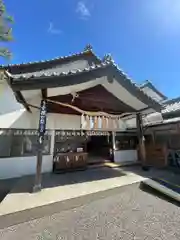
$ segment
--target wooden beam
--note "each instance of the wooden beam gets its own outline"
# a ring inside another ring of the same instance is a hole
[[[46,99],[47,97],[47,88],[45,89],[41,89],[41,91],[42,99]]]
[[[19,103],[23,104],[27,111],[30,112],[31,112],[31,110],[28,104],[20,91],[16,91],[15,94],[16,98]]]

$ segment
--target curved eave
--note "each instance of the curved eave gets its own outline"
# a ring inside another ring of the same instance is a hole
[[[50,88],[66,86],[74,85],[90,81],[90,80],[99,78],[105,76],[111,81],[115,80],[120,85],[130,93],[142,102],[147,105],[148,108],[152,108],[156,111],[161,111],[162,106],[146,94],[134,83],[132,81],[129,77],[112,62],[105,62],[100,64],[91,66],[82,70],[69,71],[69,72],[56,73],[56,72],[48,74],[48,73],[33,75],[27,77],[23,75],[17,79],[16,76],[12,76],[12,80],[11,85],[13,89],[20,90],[26,90],[35,89]]]
[[[4,69],[9,71],[10,72],[17,68],[22,67],[36,67],[37,65],[44,64],[52,63],[58,61],[60,62],[58,63],[63,63],[63,61],[72,60],[81,57],[91,55],[89,56],[93,56],[96,61],[100,63],[101,61],[101,59],[91,50],[86,50],[88,51],[84,51],[77,53],[73,54],[64,56],[62,57],[58,57],[48,60],[41,60],[37,61],[29,62],[24,63],[16,64],[0,65],[0,69]]]

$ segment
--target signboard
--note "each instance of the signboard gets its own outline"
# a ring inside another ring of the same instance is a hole
[[[46,102],[47,101],[43,100],[42,99],[40,109],[40,113],[39,128],[39,137],[44,137],[44,136],[46,129],[46,119],[47,111]]]
[[[42,99],[40,109],[40,113],[39,128],[39,132],[38,130],[39,136],[39,144],[42,145],[43,143],[44,136],[46,129],[46,119],[47,111],[46,102],[47,101],[43,100]]]

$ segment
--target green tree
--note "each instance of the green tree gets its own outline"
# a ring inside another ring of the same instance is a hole
[[[9,16],[6,10],[6,8],[4,4],[3,0],[0,0],[0,42],[7,42],[12,41],[12,30],[11,26],[13,22],[13,20],[11,16]],[[0,56],[3,57],[11,57],[11,53],[8,48],[0,46]]]

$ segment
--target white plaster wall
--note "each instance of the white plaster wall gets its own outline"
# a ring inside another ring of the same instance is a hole
[[[133,118],[125,120],[124,120],[127,127],[128,128],[136,128],[136,119],[134,116]]]
[[[23,109],[23,106],[17,102],[16,98],[15,97],[13,92],[7,83],[7,82],[2,80],[1,82],[0,80],[0,115],[5,114],[7,114],[18,110]]]
[[[20,177],[24,175],[28,175],[35,174],[36,172],[36,163],[37,161],[36,156],[31,156],[33,157],[22,157],[6,158],[0,159],[0,179],[6,179],[16,177]],[[47,156],[43,156],[42,171],[43,173],[52,171],[53,163],[53,156],[51,155],[45,155]]]
[[[39,110],[32,107],[32,113],[27,112],[23,106],[17,102],[13,92],[6,82],[1,82],[0,85],[0,128],[8,128],[37,129],[39,122]],[[36,155],[31,157],[24,157],[4,158],[0,158],[0,179],[5,179],[9,178],[18,177],[25,175],[36,174]],[[47,129],[80,129],[80,116],[67,115],[59,114],[48,114],[47,119]],[[40,106],[41,94],[39,91],[29,91],[28,103],[32,104],[36,106]],[[47,156],[43,156],[42,172],[51,172],[53,164],[53,155],[49,155]],[[51,154],[53,151],[51,148]]]
[[[119,151],[114,151],[114,161],[118,163],[132,162],[136,162],[138,160],[137,151],[138,150],[121,150]]]
[[[1,81],[0,84],[0,128],[23,128],[24,124],[26,128],[30,128],[30,120],[31,116],[30,115],[21,104],[18,103],[11,88],[9,86],[6,81]]]
[[[39,110],[35,108],[31,108],[32,112],[33,113],[29,113],[22,105],[18,103],[11,88],[10,88],[6,82],[2,83],[0,83],[0,128],[11,128],[36,129],[38,128],[39,120]],[[47,116],[47,129],[80,129],[80,124],[81,120],[80,116],[76,115],[57,114],[53,114],[49,113]],[[40,91],[34,90],[36,91],[30,91],[25,93],[29,95],[28,96],[27,99],[28,103],[36,106],[40,106],[41,96],[41,95]]]
[[[77,115],[58,114],[48,114],[47,121],[47,128],[62,129],[80,129],[81,121],[81,117]]]

